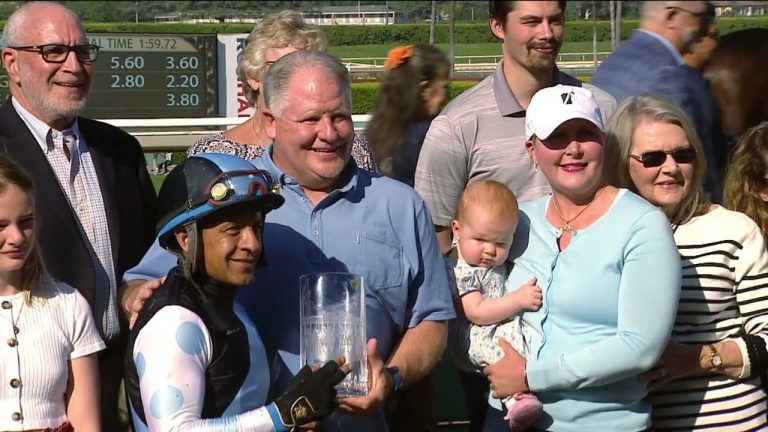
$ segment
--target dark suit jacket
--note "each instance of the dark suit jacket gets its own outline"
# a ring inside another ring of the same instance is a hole
[[[99,182],[109,228],[116,279],[119,286],[124,272],[139,262],[155,238],[156,196],[147,170],[143,153],[137,140],[127,133],[106,123],[80,117],[77,122],[89,148]],[[65,282],[83,292],[94,290],[95,278],[90,256],[84,239],[79,230],[74,214],[55,175],[40,146],[9,100],[0,109],[0,150],[16,161],[32,176],[36,190],[35,204],[36,210],[37,238],[42,250],[46,266],[53,277]]]
[[[716,106],[708,85],[699,72],[679,63],[667,47],[654,37],[642,31],[636,30],[627,40],[602,63],[595,72],[592,83],[612,94],[619,104],[630,97],[645,93],[663,96],[679,105],[685,112],[691,121],[701,141],[709,167],[704,182],[705,189],[711,193],[711,197],[716,203],[720,201],[722,190],[722,177],[725,161],[721,155],[726,153],[724,136],[720,132]]]

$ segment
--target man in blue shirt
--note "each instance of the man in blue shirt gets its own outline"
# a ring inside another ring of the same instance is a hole
[[[238,299],[260,331],[268,354],[272,360],[273,394],[279,394],[299,368],[299,314],[298,281],[301,274],[342,270],[363,275],[366,285],[366,318],[369,341],[370,387],[368,396],[340,399],[340,411],[356,415],[335,414],[324,422],[324,430],[367,431],[387,431],[382,406],[387,397],[400,387],[416,381],[432,369],[442,354],[446,341],[446,320],[455,317],[450,290],[429,214],[423,202],[412,189],[396,181],[358,169],[350,157],[354,131],[351,119],[351,91],[348,71],[335,57],[315,51],[298,51],[283,57],[270,67],[263,88],[266,101],[267,134],[274,140],[262,158],[253,161],[255,166],[270,171],[286,204],[269,214],[263,236],[269,264],[254,273],[259,289],[244,288],[238,292]],[[175,264],[174,259],[155,245],[139,265],[126,274],[122,302],[125,314],[134,315],[159,282],[143,282],[160,277]]]

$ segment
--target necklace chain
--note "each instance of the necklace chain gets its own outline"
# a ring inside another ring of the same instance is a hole
[[[17,326],[21,315],[25,305],[25,301],[21,301],[21,305],[18,309],[18,313],[14,314],[14,308],[12,305],[10,309],[11,318],[10,320],[6,318],[6,320],[10,322],[12,325],[12,329],[15,335],[16,334],[18,333],[18,328]]]
[[[551,200],[555,211],[560,218],[564,222],[556,228],[560,229],[561,235],[566,232],[575,231],[575,227],[570,223],[574,221],[586,211],[597,198],[603,190],[604,188],[599,189],[590,202],[584,207],[574,216],[570,219],[566,219],[561,212],[558,207],[554,196]]]

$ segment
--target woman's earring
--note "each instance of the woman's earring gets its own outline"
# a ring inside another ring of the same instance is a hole
[[[539,173],[540,171],[539,166],[538,164],[534,164],[534,171],[535,173]]]

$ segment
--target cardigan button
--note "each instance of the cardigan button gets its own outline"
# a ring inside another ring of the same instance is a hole
[[[12,307],[12,305],[10,301],[3,301],[2,304],[2,308],[5,309],[11,309]]]
[[[12,413],[11,417],[13,421],[21,421],[23,417],[22,418],[22,414],[18,412],[13,412],[15,413]]]
[[[19,388],[21,386],[21,382],[19,379],[15,378],[10,380],[10,386],[15,389],[15,388]]]
[[[8,346],[13,347],[17,346],[18,344],[17,340],[14,338],[12,337],[7,340],[7,342]],[[15,331],[15,328],[14,329]]]

